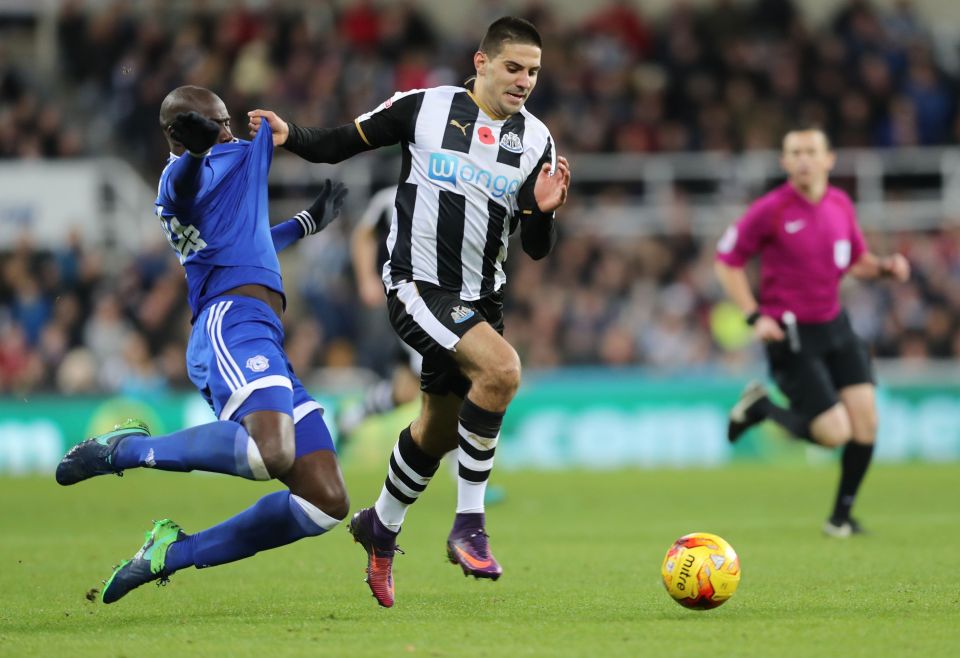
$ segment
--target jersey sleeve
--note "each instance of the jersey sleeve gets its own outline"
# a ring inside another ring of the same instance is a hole
[[[303,127],[288,121],[289,133],[284,148],[310,162],[336,164],[359,153],[405,141],[413,142],[416,119],[424,92],[418,91],[398,93],[373,110],[356,118],[353,124],[346,124],[333,128]]]
[[[716,250],[716,260],[723,262],[734,267],[742,267],[759,251],[770,232],[772,224],[771,219],[770,204],[767,198],[762,198],[751,205],[743,216],[734,224],[728,227],[718,242]]]
[[[390,98],[373,110],[357,117],[354,122],[362,140],[370,147],[375,148],[397,144],[402,141],[415,142],[415,129],[416,121],[425,92],[421,89],[405,92],[397,92]]]
[[[556,240],[556,234],[554,224],[554,212],[542,212],[537,204],[535,196],[535,184],[541,169],[545,163],[549,162],[552,167],[552,171],[556,171],[556,154],[553,144],[552,137],[548,134],[545,148],[533,169],[518,191],[518,204],[521,233],[521,243],[524,251],[534,259],[542,258],[550,252]]]

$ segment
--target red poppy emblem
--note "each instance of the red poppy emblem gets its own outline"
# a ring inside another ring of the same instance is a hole
[[[493,133],[489,127],[483,126],[478,129],[477,134],[480,142],[484,144],[494,144],[496,140],[495,139]]]

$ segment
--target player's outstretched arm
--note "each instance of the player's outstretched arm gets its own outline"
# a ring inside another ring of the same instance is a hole
[[[328,179],[323,182],[317,196],[308,208],[298,213],[292,218],[275,226],[270,230],[276,252],[280,252],[298,240],[321,231],[340,215],[344,199],[349,191],[342,182],[333,182]]]
[[[255,135],[264,121],[268,123],[273,133],[274,146],[280,146],[310,162],[336,164],[359,153],[374,148],[363,140],[355,124],[346,124],[333,128],[304,128],[283,120],[271,111],[258,109],[248,112],[250,135]]]
[[[905,282],[909,279],[911,271],[910,263],[902,254],[896,253],[890,256],[880,257],[866,251],[850,268],[850,273],[854,276],[861,279],[873,279],[883,277],[889,277],[901,282]]]
[[[217,141],[221,130],[219,124],[191,110],[187,113],[178,113],[168,128],[170,137],[186,149],[188,157],[181,157],[169,167],[168,181],[176,197],[181,200],[193,198],[205,183],[203,163],[204,158]]]

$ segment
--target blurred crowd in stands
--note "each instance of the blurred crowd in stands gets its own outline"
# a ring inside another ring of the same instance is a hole
[[[544,67],[529,109],[547,121],[558,143],[570,152],[624,151],[729,150],[776,147],[784,128],[798,120],[816,120],[831,127],[839,146],[897,146],[958,143],[956,43],[941,48],[908,0],[881,11],[865,0],[842,0],[832,21],[816,26],[806,23],[795,0],[716,0],[700,8],[678,1],[656,22],[643,15],[640,2],[612,0],[576,23],[556,15],[549,2],[478,2],[462,33],[443,33],[416,2],[328,1],[298,3],[281,0],[215,11],[206,3],[177,3],[116,1],[88,9],[82,0],[65,0],[57,16],[58,76],[48,78],[31,69],[32,54],[0,53],[0,157],[59,157],[114,148],[143,167],[158,167],[166,150],[156,126],[157,107],[166,92],[186,82],[216,89],[237,115],[263,103],[306,125],[332,125],[350,121],[396,91],[462,81],[469,73],[480,26],[511,10],[531,18],[545,36]]]
[[[842,1],[833,19],[819,26],[805,22],[795,0],[715,1],[698,10],[680,1],[655,21],[644,15],[638,2],[612,1],[575,24],[553,13],[550,2],[479,2],[462,33],[444,33],[415,2],[271,2],[214,13],[205,4],[112,2],[89,7],[81,0],[66,0],[56,16],[57,75],[47,76],[33,68],[30,51],[8,47],[0,37],[0,160],[118,154],[134,163],[149,181],[156,177],[167,153],[155,116],[163,96],[177,84],[198,84],[218,91],[235,114],[235,133],[245,135],[245,110],[266,105],[305,125],[336,125],[368,110],[397,90],[460,82],[468,75],[479,27],[507,12],[533,19],[545,37],[544,68],[528,107],[545,121],[565,153],[735,150],[777,148],[783,130],[798,121],[821,121],[839,146],[910,146],[960,143],[955,50],[941,49],[909,1],[883,11],[862,0]],[[0,393],[117,391],[145,393],[188,386],[182,357],[190,326],[181,269],[167,246],[159,241],[119,261],[75,234],[58,249],[38,248],[25,234],[16,247],[0,255]],[[610,239],[579,233],[561,240],[553,257],[533,263],[516,248],[509,264],[507,332],[529,368],[569,365],[637,365],[686,370],[750,361],[751,350],[726,351],[715,339],[711,311],[721,296],[712,274],[713,241],[685,234]],[[960,357],[960,232],[944,230],[868,236],[875,251],[903,250],[917,272],[909,284],[851,285],[846,294],[853,322],[879,355],[919,359]],[[345,225],[299,246],[284,262],[291,308],[286,320],[291,359],[296,369],[378,364],[383,341],[367,335],[370,315],[384,312],[358,308],[346,259]],[[576,202],[576,188],[565,218],[589,211]]]
[[[643,366],[677,373],[721,368],[760,375],[756,346],[727,350],[715,340],[718,329],[712,313],[722,296],[712,273],[713,244],[682,235],[608,239],[580,235],[560,240],[554,256],[536,263],[522,255],[518,247],[510,260],[506,318],[507,334],[529,369],[563,366]],[[24,394],[37,390],[58,390],[65,393],[107,391],[141,395],[189,386],[183,361],[190,320],[181,268],[165,243],[159,242],[107,269],[103,252],[83,245],[75,236],[64,250],[38,250],[24,239],[15,251],[3,254],[0,275],[0,393]],[[850,282],[843,295],[857,331],[869,341],[878,357],[897,357],[913,363],[960,358],[960,233],[960,229],[921,233],[870,235],[868,239],[877,251],[902,250],[912,262],[915,275],[909,284]],[[388,366],[392,357],[384,309],[363,309],[354,294],[348,268],[324,277],[324,285],[316,285],[302,258],[298,268],[285,268],[290,303],[285,321],[291,363],[305,376],[315,367]],[[295,249],[311,249],[305,242]]]

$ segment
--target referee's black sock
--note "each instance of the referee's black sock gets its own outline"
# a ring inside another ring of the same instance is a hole
[[[765,418],[771,420],[784,428],[795,438],[811,442],[816,443],[810,434],[810,424],[808,419],[804,416],[796,412],[773,403],[769,398],[765,398],[757,404],[760,406],[759,410]]]
[[[832,520],[839,521],[849,520],[852,507],[859,487],[862,482],[871,461],[875,445],[858,443],[852,440],[844,446],[841,461],[841,476],[833,513]]]

